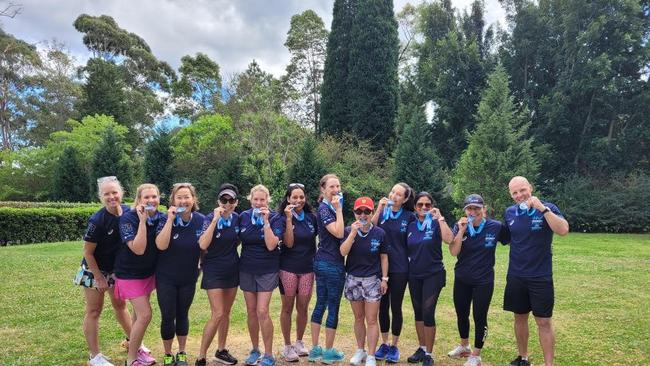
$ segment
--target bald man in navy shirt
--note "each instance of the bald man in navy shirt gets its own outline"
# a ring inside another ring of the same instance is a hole
[[[510,233],[510,254],[506,288],[504,295],[504,310],[514,312],[514,327],[519,355],[508,366],[529,366],[528,353],[528,340],[529,336],[528,319],[531,310],[537,324],[540,342],[544,356],[545,366],[553,365],[555,337],[551,319],[554,305],[554,291],[552,271],[552,240],[554,234],[567,235],[570,227],[555,204],[541,200],[533,195],[533,188],[526,178],[518,176],[512,178],[509,184],[509,192],[516,204],[506,209],[504,216],[505,224]]]

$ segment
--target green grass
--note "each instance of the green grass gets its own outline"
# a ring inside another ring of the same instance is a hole
[[[563,238],[557,238],[554,247],[554,273],[556,293],[554,320],[557,336],[556,365],[649,365],[650,358],[650,235],[571,234]],[[81,289],[72,285],[71,280],[77,268],[81,255],[81,242],[65,242],[0,248],[0,335],[4,348],[0,356],[0,365],[83,365],[87,352],[81,328],[84,302]],[[495,293],[489,315],[490,331],[483,354],[484,365],[505,365],[516,353],[512,328],[512,315],[502,310],[503,292],[509,247],[500,246],[497,251],[497,260]],[[445,263],[448,270],[447,287],[443,290],[436,314],[438,333],[434,350],[436,365],[463,365],[461,361],[446,359],[446,353],[459,341],[451,296],[453,285],[453,258],[445,251]],[[100,336],[102,351],[113,359],[116,365],[123,364],[125,352],[118,347],[122,336],[107,299],[101,321]],[[233,311],[229,343],[232,353],[241,360],[250,347],[246,327],[246,317],[243,296],[239,292]],[[202,328],[209,316],[209,305],[204,291],[198,290],[190,313],[191,325],[188,351],[192,361],[197,351]],[[344,350],[348,357],[353,352],[355,343],[352,331],[352,315],[348,302],[343,298],[336,346]],[[407,294],[403,308],[405,321],[400,342],[403,360],[415,349],[416,345],[412,308]],[[161,356],[158,326],[160,319],[154,296],[154,317],[144,340],[157,356]],[[279,295],[275,292],[272,302],[272,311],[275,328],[275,354],[279,351],[282,340],[279,327]],[[535,327],[531,318],[530,352],[533,363],[540,365],[542,358]],[[304,341],[310,339],[308,330]]]

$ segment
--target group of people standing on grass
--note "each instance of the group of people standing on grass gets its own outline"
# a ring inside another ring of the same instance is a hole
[[[226,183],[218,188],[216,208],[206,216],[200,213],[196,191],[190,183],[178,183],[173,186],[166,215],[158,210],[160,193],[154,184],[139,185],[132,208],[122,205],[123,189],[115,176],[98,179],[98,193],[104,206],[90,218],[84,240],[84,256],[77,282],[85,287],[86,309],[83,328],[90,352],[88,365],[113,365],[99,350],[98,324],[106,292],[110,297],[118,321],[127,336],[122,345],[128,349],[126,366],[152,365],[156,360],[141,342],[151,319],[150,295],[155,288],[161,315],[160,333],[164,350],[163,365],[187,366],[186,342],[189,329],[189,313],[200,271],[202,275],[201,286],[207,293],[212,313],[204,328],[195,366],[205,365],[208,349],[217,335],[216,360],[229,366],[239,362],[226,348],[230,314],[239,287],[244,293],[251,348],[243,363],[247,365],[275,366],[273,342],[274,324],[268,310],[273,291],[279,286],[282,308],[279,321],[284,341],[281,356],[286,362],[297,362],[301,356],[330,365],[343,360],[345,355],[334,347],[341,298],[344,294],[351,304],[357,349],[349,360],[350,364],[374,366],[379,359],[393,364],[401,360],[398,345],[403,323],[402,302],[408,285],[415,316],[417,338],[420,346],[407,360],[425,366],[433,366],[432,352],[436,334],[435,311],[440,292],[447,282],[441,244],[445,241],[451,254],[457,257],[453,294],[461,343],[447,354],[451,357],[468,357],[466,366],[481,365],[480,353],[487,335],[487,315],[493,292],[496,243],[510,244],[510,259],[503,308],[514,313],[518,355],[509,365],[528,366],[528,313],[535,315],[546,365],[553,363],[554,337],[551,321],[554,300],[551,261],[552,233],[568,234],[568,226],[557,207],[532,195],[533,188],[524,177],[514,177],[508,187],[515,204],[506,210],[503,223],[488,218],[482,196],[473,193],[464,200],[464,215],[450,228],[429,192],[417,193],[405,183],[398,183],[377,204],[369,197],[358,197],[353,204],[354,222],[344,226],[342,186],[338,176],[329,173],[319,181],[320,198],[315,208],[307,201],[308,189],[301,183],[289,184],[277,211],[272,210],[270,193],[264,185],[253,186],[248,196],[251,209],[236,213],[240,195],[236,186]],[[311,316],[311,349],[303,341],[314,283],[316,287],[316,301]],[[469,347],[469,315],[472,304],[475,330],[474,347]],[[294,306],[296,310],[296,339],[292,342],[291,331]],[[319,337],[325,320],[324,343]],[[128,312],[125,301],[131,302],[133,313]],[[174,338],[178,349],[173,353]]]

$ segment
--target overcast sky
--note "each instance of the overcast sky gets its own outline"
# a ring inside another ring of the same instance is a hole
[[[82,42],[82,35],[74,29],[72,24],[79,14],[100,15],[111,15],[121,27],[142,37],[149,45],[155,55],[177,69],[182,56],[199,52],[205,53],[220,65],[222,76],[227,80],[232,73],[243,71],[254,58],[263,69],[277,76],[282,75],[289,60],[289,53],[283,45],[290,25],[291,16],[309,9],[314,10],[324,21],[327,28],[331,28],[333,0],[195,0],[191,1],[173,0],[69,0],[62,1],[45,0],[17,0],[23,7],[21,14],[12,19],[4,17],[0,20],[5,31],[30,43],[36,43],[55,38],[67,46],[80,63],[85,63],[89,53]],[[498,21],[503,25],[505,13],[496,0],[486,0],[486,20],[488,24]],[[451,0],[456,8],[465,9],[472,0]],[[395,0],[395,12],[399,11],[409,0]],[[0,8],[4,8],[8,2],[0,0]],[[420,3],[416,0],[410,0],[411,3]]]

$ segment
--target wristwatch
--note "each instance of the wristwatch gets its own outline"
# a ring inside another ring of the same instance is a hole
[[[542,211],[541,212],[542,215],[546,214],[544,213],[550,212],[550,209],[549,208],[545,206],[544,210]]]

